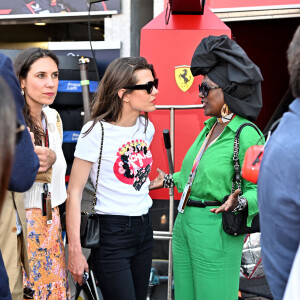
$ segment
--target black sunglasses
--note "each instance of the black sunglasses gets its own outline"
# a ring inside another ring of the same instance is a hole
[[[206,82],[202,82],[200,86],[200,84],[198,85],[199,87],[199,93],[200,93],[205,97],[207,97],[209,93],[210,90],[213,89],[217,89],[221,87],[218,86],[212,87],[207,84]]]
[[[145,89],[149,95],[150,94],[151,94],[153,90],[153,87],[158,88],[158,79],[157,78],[153,80],[155,81],[150,81],[145,84],[131,86],[123,87],[126,89],[139,90],[143,90]]]

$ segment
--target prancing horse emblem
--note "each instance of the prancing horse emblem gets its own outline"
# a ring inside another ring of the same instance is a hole
[[[191,86],[193,82],[194,78],[190,70],[190,66],[186,65],[181,65],[183,66],[179,66],[175,67],[175,79],[178,86],[183,92],[186,92]]]

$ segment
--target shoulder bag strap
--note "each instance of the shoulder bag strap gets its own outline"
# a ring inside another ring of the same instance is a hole
[[[241,182],[240,167],[238,154],[239,152],[239,137],[242,130],[245,126],[250,126],[254,128],[258,133],[261,137],[262,135],[257,126],[251,123],[243,123],[238,129],[235,135],[234,144],[233,158],[234,168],[234,175],[232,183],[232,188],[231,192],[232,194],[235,190],[235,187],[239,188],[241,191]]]
[[[102,154],[103,147],[104,135],[104,130],[103,125],[101,121],[98,122],[100,122],[102,134],[101,137],[100,151],[99,155],[98,164],[97,175],[96,180],[94,193],[93,200],[92,208],[92,212],[95,212],[95,206],[97,201],[97,197],[96,197],[98,182],[100,169]]]

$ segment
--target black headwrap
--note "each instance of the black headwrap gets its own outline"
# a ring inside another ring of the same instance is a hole
[[[206,75],[215,83],[222,88],[224,95],[224,100],[231,111],[238,115],[246,118],[252,121],[256,120],[262,107],[261,82],[263,79],[259,68],[250,60],[245,52],[237,43],[226,36],[209,36],[203,39],[194,52],[191,64],[191,71],[193,76],[202,75]]]

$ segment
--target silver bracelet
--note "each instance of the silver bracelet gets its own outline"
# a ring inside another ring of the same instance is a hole
[[[174,187],[174,183],[173,179],[172,174],[167,174],[164,176],[163,183],[163,187],[166,188],[170,188]]]
[[[245,209],[247,205],[247,200],[246,198],[242,196],[238,196],[238,203],[237,207],[233,210],[231,211],[234,212],[241,211]]]

